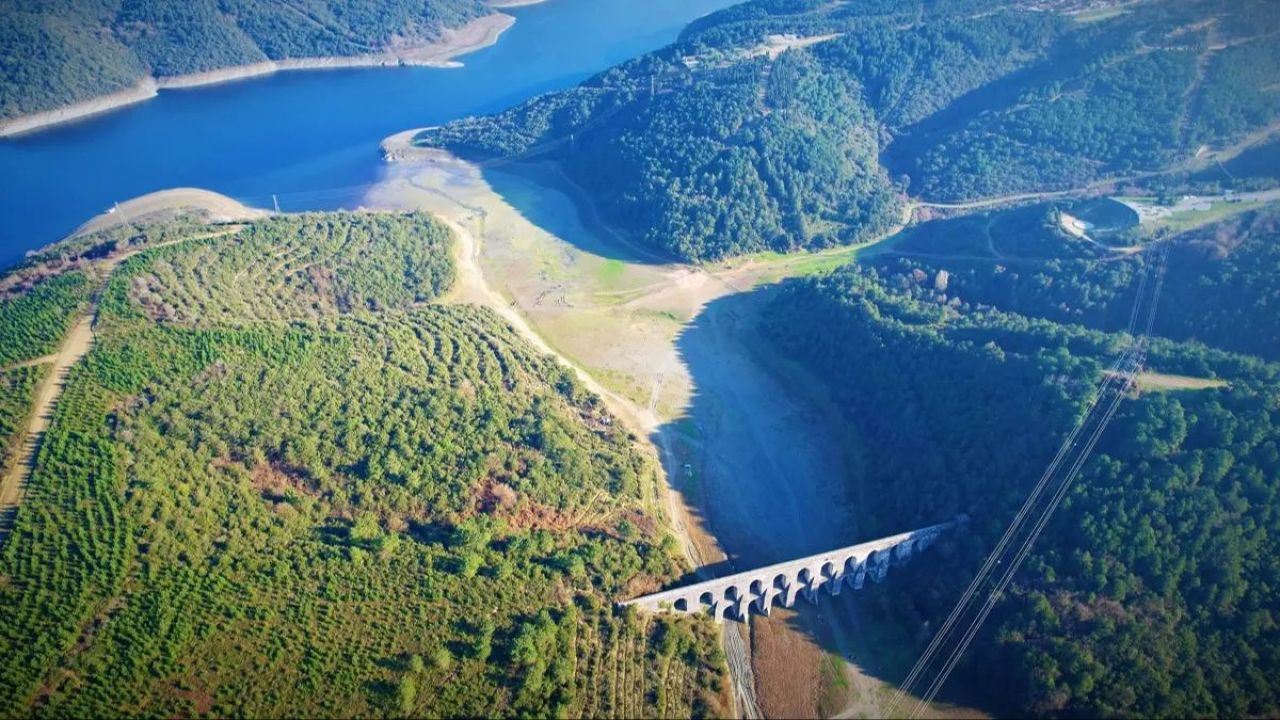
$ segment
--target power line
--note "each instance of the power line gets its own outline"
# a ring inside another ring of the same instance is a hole
[[[1020,529],[1028,513],[1086,425],[1096,405],[1108,388],[1125,358],[1123,353],[1113,364],[1110,370],[1104,374],[1101,382],[1086,402],[1085,412],[1064,441],[1002,537],[949,616],[895,694],[889,708],[891,715],[896,710],[911,687],[927,667],[952,628],[966,610],[970,600],[991,573],[1005,549]],[[1129,325],[1130,333],[1136,325],[1143,290],[1146,284],[1147,270],[1145,264]]]
[[[1131,357],[1124,378],[1124,383],[1115,394],[1090,438],[1050,500],[1032,531],[1021,545],[1017,554],[952,653],[939,674],[918,703],[911,717],[919,717],[937,694],[1003,593],[1062,500],[1092,454],[1094,448],[1119,407],[1125,392],[1135,381],[1135,376],[1144,361],[1167,266],[1168,250],[1162,247],[1156,278],[1156,282],[1148,308],[1144,333],[1126,354]]]
[[[1067,457],[1075,450],[1081,433],[1092,426],[1092,431],[1052,493],[1046,505],[1001,576],[930,684],[912,714],[918,716],[941,688],[1005,589],[1085,464],[1143,364],[1167,265],[1168,252],[1166,247],[1161,253],[1152,296],[1146,307],[1146,321],[1141,335],[1117,357],[1085,404],[1085,412],[1066,438],[999,541],[896,693],[888,708],[888,715],[894,715],[909,691],[932,664],[939,651],[950,640],[957,625],[972,609],[974,598],[990,578],[996,567],[1003,564],[1006,553],[1015,538],[1021,534],[1029,516]],[[1142,313],[1151,266],[1144,263],[1127,328],[1128,334],[1132,337]],[[1111,399],[1104,407],[1101,416],[1097,415],[1099,404],[1108,395]]]

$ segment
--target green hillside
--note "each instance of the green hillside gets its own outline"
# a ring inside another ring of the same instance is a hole
[[[614,609],[616,598],[667,583],[686,570],[656,510],[656,465],[567,368],[533,350],[493,313],[483,308],[434,302],[453,280],[446,228],[421,215],[313,214],[280,217],[214,232],[177,224],[166,243],[120,262],[101,293],[94,348],[74,367],[38,456],[26,496],[0,554],[0,646],[8,659],[0,688],[6,715],[107,716],[402,716],[709,715],[723,712],[724,666],[709,619],[643,618]],[[38,371],[0,373],[0,442],[21,418]],[[48,293],[30,302],[58,305]]]
[[[929,272],[946,268],[952,293],[968,301],[1057,322],[1081,323],[1109,331],[1119,331],[1127,325],[1136,289],[1135,276],[1151,263],[1150,252],[1126,257],[1111,256],[1094,246],[1038,226],[1015,223],[995,247],[1003,256],[987,255],[982,242],[969,242],[976,227],[999,227],[1010,218],[1045,215],[1046,206],[1033,206],[1016,210],[984,214],[923,225],[910,231],[910,238],[894,247],[916,255],[911,259]],[[1280,362],[1280,285],[1273,277],[1280,265],[1280,213],[1260,210],[1179,235],[1170,247],[1165,278],[1176,290],[1162,299],[1163,312],[1155,319],[1156,333],[1180,341],[1199,341],[1211,346]],[[959,251],[972,259],[944,259],[949,253]]]
[[[51,109],[133,86],[145,76],[173,76],[268,60],[361,55],[385,51],[393,42],[433,40],[444,28],[455,27],[491,12],[481,0],[341,0],[335,3],[315,0],[57,0],[0,0],[0,119]]]
[[[863,242],[898,224],[905,195],[945,201],[1078,187],[1103,179],[1153,172],[1189,158],[1203,145],[1222,147],[1280,119],[1280,57],[1272,40],[1280,22],[1276,4],[1262,0],[1129,3],[1122,12],[1093,17],[1047,11],[1038,4],[1004,4],[973,0],[831,3],[814,0],[757,0],[709,16],[691,25],[675,45],[602,73],[573,89],[543,96],[493,117],[462,120],[420,135],[419,142],[480,159],[544,155],[559,162],[617,228],[680,259],[704,260],[763,250],[781,251]]]
[[[54,351],[73,320],[73,314],[87,302],[90,288],[89,280],[80,272],[67,272],[39,283],[29,290],[8,298],[0,297],[0,368],[46,355]]]
[[[18,454],[26,421],[29,417],[37,387],[48,371],[48,365],[25,365],[17,367],[0,368],[0,475],[6,473]]]

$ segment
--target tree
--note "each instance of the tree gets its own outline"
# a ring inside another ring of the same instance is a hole
[[[413,675],[406,674],[401,678],[397,688],[397,701],[401,712],[408,714],[414,710],[417,697],[417,685]]]

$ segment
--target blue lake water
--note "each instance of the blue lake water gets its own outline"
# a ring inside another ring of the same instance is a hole
[[[667,44],[689,21],[739,0],[550,0],[544,4],[508,10],[518,21],[494,46],[463,57],[462,69],[380,68],[280,73],[267,77],[186,90],[165,91],[150,101],[77,122],[0,142],[0,269],[12,265],[27,251],[55,241],[116,202],[165,188],[187,186],[212,189],[257,206],[269,207],[276,193],[283,210],[330,209],[352,206],[379,174],[378,142],[394,132],[503,109],[542,92],[567,87],[618,62]]]

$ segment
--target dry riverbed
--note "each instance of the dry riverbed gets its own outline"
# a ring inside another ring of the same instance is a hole
[[[668,509],[686,544],[686,554],[706,572],[728,572],[863,540],[844,511],[851,503],[844,490],[849,456],[822,403],[809,401],[812,392],[776,368],[753,323],[762,297],[745,291],[786,276],[828,267],[853,256],[848,249],[817,255],[748,258],[710,268],[660,260],[647,251],[632,247],[603,225],[553,166],[530,164],[484,172],[443,152],[413,148],[409,131],[383,143],[389,162],[382,181],[364,198],[368,208],[428,210],[452,225],[460,237],[460,281],[450,299],[492,306],[540,346],[573,365],[640,436],[650,439],[668,474]],[[853,627],[839,618],[834,632],[821,628],[818,606],[751,622],[765,642],[753,642],[749,660],[765,716],[867,711],[868,705],[851,706],[848,693],[830,692],[856,682],[864,698],[886,697],[889,686],[844,660],[857,654],[845,647]],[[801,670],[825,663],[838,669],[816,678]]]
[[[759,335],[755,320],[766,297],[750,290],[788,276],[825,269],[853,257],[849,248],[807,255],[750,257],[707,268],[665,261],[627,243],[599,222],[576,190],[552,166],[522,165],[519,172],[486,172],[443,153],[410,148],[406,132],[383,144],[390,163],[363,203],[372,210],[428,210],[450,226],[457,237],[458,282],[445,301],[490,306],[538,348],[562,359],[650,446],[666,470],[668,483],[657,491],[692,563],[705,574],[722,574],[862,540],[847,511],[859,498],[846,497],[846,479],[857,467],[856,439],[849,437],[822,396],[820,386],[778,359]],[[905,639],[867,632],[849,595],[751,620],[747,645],[725,636],[742,714],[757,705],[765,716],[873,714],[892,689],[875,659]],[[85,224],[82,232],[194,208],[213,220],[249,219],[267,214],[206,191],[182,189],[141,197]],[[89,349],[91,309],[58,355],[61,371]],[[54,372],[43,391],[37,419],[52,411],[63,372]],[[33,449],[41,428],[38,421],[29,431]],[[102,262],[102,278],[122,256]]]

